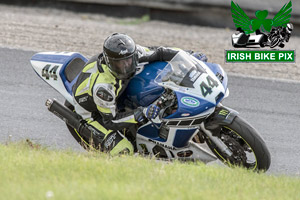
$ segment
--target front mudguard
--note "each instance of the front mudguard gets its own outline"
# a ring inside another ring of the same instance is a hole
[[[222,126],[230,125],[238,114],[238,112],[234,110],[229,108],[222,105],[221,105],[217,107],[216,108],[214,112],[214,113],[207,118],[204,124],[206,129],[211,131],[213,136],[219,136],[221,129]]]

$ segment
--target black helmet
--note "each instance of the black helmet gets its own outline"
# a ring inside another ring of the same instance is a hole
[[[111,72],[116,78],[124,80],[129,79],[134,76],[138,62],[138,56],[135,43],[132,38],[124,34],[116,33],[115,33],[110,36],[104,41],[103,50],[103,56],[105,61]]]

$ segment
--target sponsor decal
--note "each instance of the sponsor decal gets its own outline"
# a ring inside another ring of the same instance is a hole
[[[81,103],[86,102],[88,98],[88,96],[83,97],[79,98],[78,102]]]
[[[182,103],[187,106],[192,107],[198,107],[200,104],[200,102],[196,99],[192,97],[182,97],[181,99],[181,103]]]
[[[255,50],[225,50],[225,63],[231,63],[236,62],[243,63],[243,62],[247,63],[251,62],[258,63],[295,63],[295,50],[278,50],[278,48],[284,48],[285,44],[289,42],[293,29],[293,25],[290,21],[292,9],[292,2],[290,1],[284,5],[272,19],[268,18],[269,12],[266,10],[256,10],[254,18],[250,18],[237,3],[231,1],[231,11],[234,24],[236,28],[236,32],[232,35],[231,40],[233,48],[256,48]],[[259,50],[258,48],[269,48],[273,50]]]
[[[191,116],[190,115],[190,113],[184,113],[180,115],[183,117]]]
[[[193,70],[189,75],[191,81],[194,82],[197,80],[197,79],[201,74],[199,71]]]
[[[118,133],[113,133],[113,134],[109,136],[107,140],[106,140],[104,144],[105,148],[108,148],[116,138],[116,134]]]
[[[223,109],[219,112],[219,115],[226,116],[230,113],[228,112],[230,111]]]
[[[151,139],[148,139],[148,141],[152,142],[161,146],[168,149],[172,150],[176,150],[176,148],[172,146],[169,146],[165,144],[159,142]]]

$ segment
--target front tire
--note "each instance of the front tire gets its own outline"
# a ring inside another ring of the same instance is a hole
[[[217,146],[210,141],[208,137],[205,138],[209,147],[216,156],[222,161],[226,164],[230,166],[235,165],[242,166],[248,169],[255,170],[261,170],[268,171],[271,161],[271,157],[266,145],[263,139],[255,129],[243,119],[237,115],[231,124],[222,126],[219,134],[220,138],[226,146],[230,149],[233,154],[230,156],[220,151]]]
[[[274,48],[278,45],[280,41],[279,38],[275,37],[271,39],[271,41],[270,48]]]

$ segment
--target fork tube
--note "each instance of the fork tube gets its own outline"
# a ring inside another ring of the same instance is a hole
[[[207,130],[204,125],[204,123],[203,121],[200,125],[201,130],[207,135],[210,139],[221,151],[222,152],[228,155],[229,156],[233,155],[232,154],[231,150],[222,142],[222,140],[217,137],[213,136],[211,132],[212,131]]]

